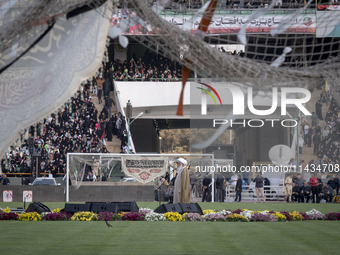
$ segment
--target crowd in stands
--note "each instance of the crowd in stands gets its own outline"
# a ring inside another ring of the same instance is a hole
[[[36,166],[35,160],[38,160],[39,173],[51,173],[54,177],[65,174],[66,168],[66,154],[69,152],[75,152],[84,153],[88,152],[97,153],[108,153],[104,137],[109,133],[108,128],[108,117],[103,110],[98,117],[98,112],[89,95],[89,88],[88,84],[82,87],[82,93],[80,90],[76,97],[71,97],[71,104],[66,104],[57,114],[53,114],[42,122],[37,123],[36,125],[29,128],[29,134],[30,138],[24,141],[21,147],[11,147],[6,154],[6,159],[2,159],[1,164],[2,171],[5,173],[30,173],[35,174],[35,171],[32,172],[31,166]]]
[[[182,68],[183,67],[176,62],[164,57],[153,54],[145,54],[143,58],[133,58],[129,61],[122,61],[118,59],[111,63],[111,67],[113,75],[113,79],[119,81],[177,81],[181,79]]]
[[[309,162],[309,164],[331,164],[333,165],[340,164],[340,109],[335,99],[333,98],[331,99],[329,92],[322,88],[320,99],[316,102],[315,107],[315,112],[312,113],[312,116],[310,121],[305,120],[302,124],[302,130],[301,139],[303,139],[304,145],[310,147],[314,146],[313,150],[314,154],[319,158],[318,162]],[[322,109],[324,105],[329,106],[327,112],[325,116],[323,116]],[[326,125],[321,125],[320,121],[324,120]]]

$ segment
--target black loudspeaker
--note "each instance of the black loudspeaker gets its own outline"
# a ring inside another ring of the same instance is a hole
[[[158,207],[154,210],[154,212],[159,213],[173,212],[177,212],[181,214],[186,213],[198,213],[201,215],[203,214],[202,210],[198,203],[191,203],[187,204],[183,203],[180,203],[176,204],[163,204]]]
[[[26,212],[36,212],[40,214],[44,212],[51,212],[51,210],[45,205],[40,202],[34,202],[30,204],[26,210]]]
[[[159,213],[173,212],[177,212],[181,214],[183,214],[183,211],[180,205],[181,204],[163,204],[161,205],[154,210],[154,212]]]
[[[133,202],[86,202],[86,204],[90,205],[90,211],[92,211],[96,213],[101,212],[112,212],[116,213],[123,212],[137,212],[139,211],[139,207],[137,205],[135,201],[131,201]]]
[[[64,210],[65,212],[73,214],[80,211],[90,211],[90,204],[74,204],[66,203],[65,206]]]
[[[139,210],[139,208],[135,201],[131,201],[133,202],[115,202],[113,203],[117,203],[119,204],[118,208],[119,206],[119,211],[124,212],[138,212]]]
[[[119,208],[118,209],[118,204],[114,203],[95,202],[91,203],[87,202],[85,203],[90,204],[90,209],[91,211],[96,213],[103,212],[117,212]]]
[[[199,204],[197,203],[191,203],[185,204],[187,203],[182,203],[180,204],[182,209],[183,213],[200,213],[198,214],[203,215],[203,212]]]

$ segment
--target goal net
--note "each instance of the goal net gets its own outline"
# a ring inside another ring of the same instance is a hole
[[[133,38],[151,49],[182,64],[203,77],[210,77],[215,80],[243,82],[256,90],[267,91],[275,84],[277,86],[312,87],[327,80],[334,93],[334,97],[338,97],[340,72],[339,71],[339,53],[340,21],[339,8],[335,7],[321,10],[311,0],[303,4],[295,6],[282,6],[282,1],[262,1],[263,5],[253,9],[245,8],[231,8],[225,5],[225,1],[209,1],[200,9],[189,9],[185,6],[175,4],[171,1],[159,1],[151,7],[147,1],[125,1],[128,9],[123,10],[115,9],[116,14],[123,14],[113,21],[117,25],[109,32],[110,36],[119,38],[119,42],[124,42],[122,35],[131,33],[148,35],[150,36],[137,36]],[[241,45],[243,50],[227,50],[228,45]]]
[[[168,172],[171,186],[171,180],[176,176],[177,159],[181,157],[187,160],[191,179],[193,184],[196,182],[201,188],[201,180],[207,176],[214,178],[216,171],[214,157],[212,154],[107,154],[75,153],[68,153],[67,162],[67,178],[69,178],[67,185],[66,199],[68,202],[69,196],[70,182],[72,189],[79,189],[80,185],[85,185],[90,182],[96,185],[110,185],[109,182],[136,181],[142,184],[151,184],[156,179],[160,180],[160,177],[165,177]],[[232,160],[227,164],[232,166]],[[226,168],[223,174],[227,173]]]
[[[274,82],[285,86],[311,86],[327,79],[330,88],[334,91],[334,96],[338,98],[340,72],[339,71],[339,48],[340,24],[339,5],[316,5],[312,0],[288,5],[282,0],[262,1],[187,1],[183,4],[168,0],[151,1],[139,0],[112,1],[113,5],[106,5],[112,9],[110,16],[106,10],[97,8],[107,1],[98,0],[46,1],[6,0],[0,3],[1,28],[0,37],[0,53],[4,56],[9,56],[14,49],[20,47],[27,48],[56,19],[63,15],[72,16],[93,8],[102,15],[111,20],[114,26],[109,32],[110,38],[118,38],[120,43],[126,47],[128,40],[123,35],[138,35],[133,38],[156,52],[180,63],[202,76],[231,81],[237,79],[238,82],[242,81],[255,88],[265,90],[270,88]],[[228,54],[227,45],[242,45],[245,50],[232,50],[237,54]]]

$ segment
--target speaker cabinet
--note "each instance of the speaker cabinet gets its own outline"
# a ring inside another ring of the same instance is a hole
[[[159,213],[173,212],[177,212],[181,214],[186,213],[198,213],[201,215],[203,214],[202,210],[198,203],[191,203],[187,204],[181,203],[177,203],[179,204],[163,204],[158,207],[154,210],[154,212]]]
[[[112,212],[116,213],[123,212],[137,212],[139,211],[139,207],[137,205],[135,201],[131,201],[133,202],[87,202],[85,203],[90,205],[90,210],[97,213],[100,212]]]
[[[44,212],[51,212],[51,210],[45,205],[40,202],[34,202],[30,204],[26,210],[26,212],[36,212],[40,214]]]
[[[90,204],[76,204],[66,203],[65,206],[64,210],[65,212],[73,214],[77,212],[84,211],[90,211]]]
[[[191,203],[185,204],[187,203],[182,203],[180,204],[182,209],[183,213],[200,213],[198,214],[203,215],[203,212],[199,204],[197,203]]]

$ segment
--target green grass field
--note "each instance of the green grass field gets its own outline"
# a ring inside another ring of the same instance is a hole
[[[259,222],[111,222],[113,228],[108,228],[104,222],[35,222],[1,221],[0,242],[1,254],[149,254],[295,254],[339,254],[340,246],[340,222],[320,221],[263,223]],[[200,203],[202,209],[238,209],[265,210],[307,211],[314,208],[324,213],[338,211],[340,208],[339,204],[325,204],[239,203]],[[138,206],[155,209],[159,203],[138,202]],[[0,203],[0,207],[15,207],[22,206],[22,203]],[[64,203],[44,203],[52,209],[64,206]]]

